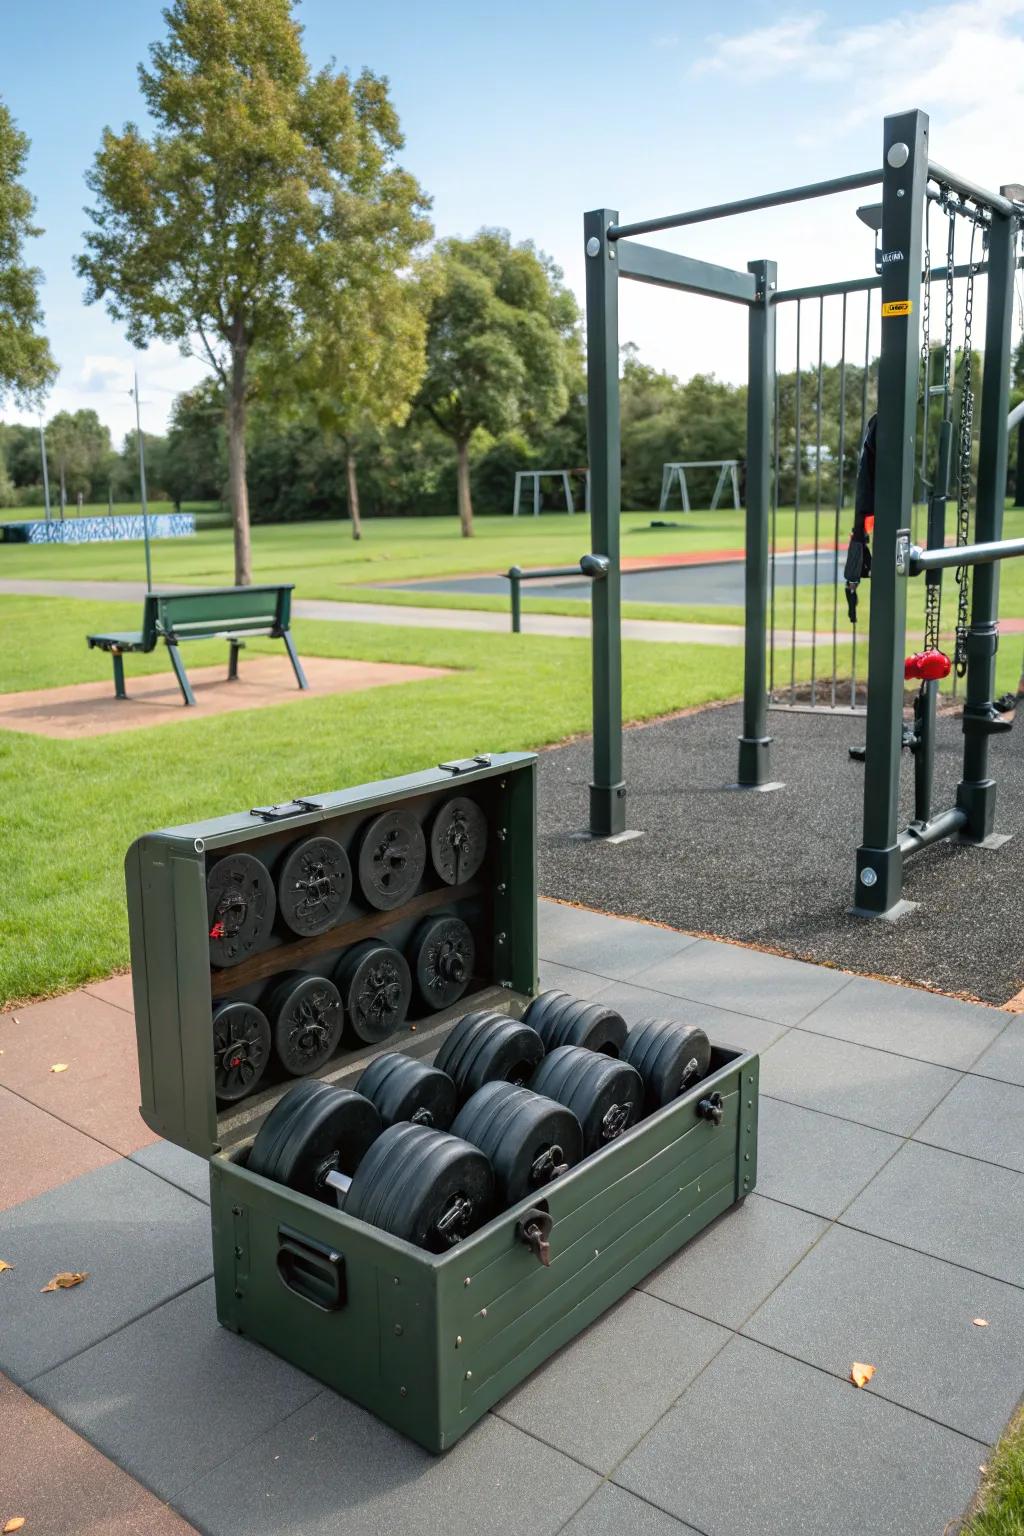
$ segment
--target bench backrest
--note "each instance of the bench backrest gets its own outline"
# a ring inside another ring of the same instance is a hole
[[[181,639],[213,635],[223,631],[268,630],[277,637],[289,628],[292,584],[209,589],[201,592],[173,594],[152,593],[146,598],[145,629],[150,604],[154,604],[154,623],[160,634]]]

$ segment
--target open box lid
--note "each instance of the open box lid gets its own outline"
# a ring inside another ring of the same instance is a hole
[[[214,1075],[213,1010],[222,999],[257,1001],[277,977],[297,971],[329,975],[348,945],[378,934],[402,949],[425,914],[454,911],[471,925],[476,945],[474,976],[456,1008],[417,1019],[373,1047],[354,1040],[347,1027],[339,1048],[317,1075],[334,1079],[383,1050],[408,1049],[423,1055],[443,1024],[480,1005],[493,1006],[503,993],[529,997],[537,990],[536,757],[507,752],[446,763],[427,771],[146,834],[130,846],[125,865],[143,1120],[159,1135],[205,1157],[250,1135],[294,1079],[271,1068],[252,1095],[232,1104],[218,1103]],[[427,858],[424,876],[409,898],[392,911],[375,910],[362,897],[357,880],[340,922],[319,937],[298,939],[277,925],[264,947],[237,966],[211,967],[207,887],[208,870],[225,854],[244,851],[259,858],[273,875],[286,849],[313,833],[334,837],[345,847],[355,870],[359,837],[373,816],[398,805],[415,815],[427,833],[438,809],[455,794],[475,800],[487,822],[486,854],[478,872],[464,884],[446,885]]]

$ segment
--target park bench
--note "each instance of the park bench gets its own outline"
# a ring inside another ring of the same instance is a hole
[[[145,598],[142,625],[139,631],[87,635],[88,646],[106,651],[112,655],[116,698],[126,699],[123,662],[124,654],[152,652],[160,639],[164,641],[187,707],[196,703],[178,650],[181,643],[189,639],[225,638],[230,645],[228,680],[238,680],[238,654],[248,637],[256,635],[283,639],[300,688],[309,688],[290,633],[292,583],[173,593],[150,592]]]

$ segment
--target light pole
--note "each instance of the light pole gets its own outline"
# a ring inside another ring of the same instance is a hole
[[[134,388],[131,392],[135,401],[137,428],[137,439],[139,462],[141,507],[143,523],[147,587],[147,591],[152,591],[150,538],[149,537],[144,450],[144,445],[141,427],[138,376],[136,371],[134,375]]]
[[[44,428],[41,414],[38,419],[39,427],[45,510],[46,521],[49,522],[51,516],[49,486],[47,457]]]

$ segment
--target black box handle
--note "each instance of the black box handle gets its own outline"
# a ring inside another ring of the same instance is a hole
[[[278,1232],[279,1246],[276,1261],[279,1276],[286,1287],[321,1310],[331,1312],[340,1310],[347,1302],[347,1288],[344,1256],[329,1245],[322,1244],[288,1227],[281,1227]]]

